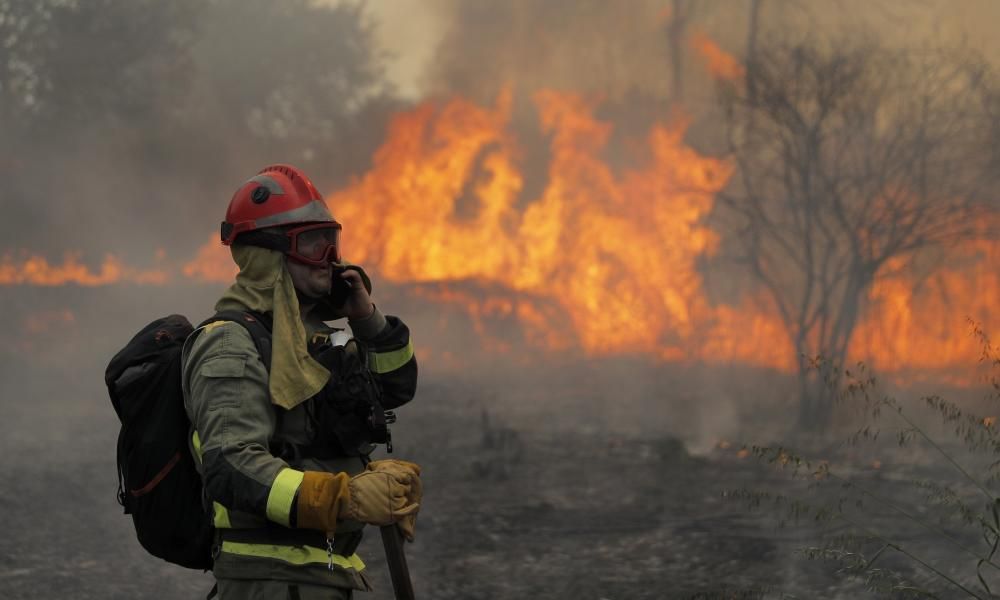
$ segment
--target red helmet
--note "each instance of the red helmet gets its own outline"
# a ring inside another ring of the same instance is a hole
[[[223,245],[231,245],[235,242],[265,247],[281,251],[302,262],[316,266],[340,261],[339,242],[340,225],[330,214],[321,195],[305,174],[297,168],[287,165],[279,164],[266,167],[238,188],[231,200],[220,232]],[[280,234],[260,231],[290,225],[303,225],[289,229]]]

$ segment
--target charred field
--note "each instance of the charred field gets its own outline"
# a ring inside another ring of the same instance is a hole
[[[914,481],[948,481],[950,469],[927,448],[884,443],[872,449],[795,433],[782,376],[733,367],[651,365],[626,359],[452,373],[426,365],[416,400],[399,411],[400,422],[394,427],[395,455],[424,466],[425,494],[416,543],[406,546],[414,584],[419,597],[448,599],[559,598],[876,598],[864,585],[870,573],[849,577],[843,560],[809,558],[803,552],[852,529],[842,521],[825,524],[774,499],[777,495],[844,505],[842,484],[819,489],[804,468],[796,478],[762,454],[759,460],[744,444],[785,445],[839,466],[839,473],[863,489],[853,518],[968,587],[976,586],[976,562],[942,541],[942,531],[963,546],[982,545],[979,532],[928,500]],[[144,553],[115,501],[114,443],[118,425],[101,385],[105,361],[122,342],[124,324],[111,327],[107,319],[140,320],[151,306],[106,316],[108,304],[95,293],[92,312],[82,308],[73,326],[53,335],[42,350],[23,346],[7,352],[0,381],[5,415],[0,497],[7,532],[0,540],[0,595],[11,599],[53,595],[77,598],[202,597],[212,586],[211,576],[169,565]],[[943,598],[968,596],[896,551],[880,556],[878,567]],[[376,585],[372,598],[393,597],[378,535],[369,533],[360,552]],[[887,502],[928,518],[936,530],[902,517]],[[46,310],[45,299],[24,303],[23,310]]]

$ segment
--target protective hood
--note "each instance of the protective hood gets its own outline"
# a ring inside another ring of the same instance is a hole
[[[272,403],[287,409],[291,409],[319,392],[329,379],[330,372],[311,357],[307,349],[307,334],[300,315],[298,300],[290,275],[286,268],[284,255],[277,251],[253,246],[233,245],[231,249],[232,255],[240,270],[233,285],[225,292],[215,306],[215,311],[232,310],[248,310],[272,314],[272,353],[269,378],[269,389]]]

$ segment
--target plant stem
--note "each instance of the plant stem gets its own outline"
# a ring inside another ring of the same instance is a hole
[[[994,495],[981,484],[978,480],[973,477],[946,452],[936,443],[918,426],[903,413],[901,408],[897,408],[896,414],[908,424],[912,429],[918,433],[965,477],[981,491],[991,503],[995,501]]]
[[[872,538],[878,540],[921,565],[942,579],[961,590],[970,596],[979,600],[987,600],[986,598],[977,594],[926,562],[898,545],[898,544],[863,526],[842,513],[837,513],[838,516],[846,521]]]
[[[863,486],[839,476],[828,470],[826,474],[832,478],[845,484],[854,487],[875,500],[888,506],[895,511],[928,530],[943,537],[959,549],[999,570],[1000,566],[971,549],[966,546],[942,529],[937,528],[916,516],[909,513],[890,500],[880,497]]]

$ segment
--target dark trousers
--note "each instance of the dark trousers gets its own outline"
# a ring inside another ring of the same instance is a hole
[[[351,589],[267,580],[218,579],[218,600],[351,600],[353,593]]]

